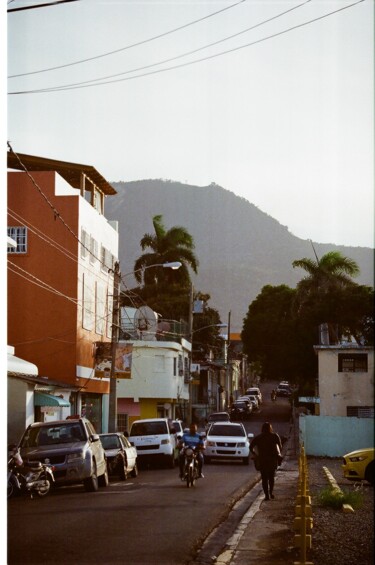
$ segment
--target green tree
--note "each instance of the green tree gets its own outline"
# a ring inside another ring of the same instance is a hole
[[[331,289],[344,288],[353,284],[352,277],[359,275],[359,268],[357,264],[354,260],[343,256],[340,252],[334,251],[326,253],[320,260],[317,256],[315,261],[306,257],[292,262],[293,268],[300,267],[309,274],[299,282],[297,286],[297,297],[300,303],[302,303],[309,298],[309,295],[318,293],[321,294],[327,294]]]
[[[140,242],[142,250],[150,249],[151,251],[143,254],[135,261],[134,268],[134,275],[138,283],[143,282],[145,286],[164,286],[172,284],[188,287],[190,283],[189,267],[197,274],[198,262],[193,250],[195,246],[193,238],[184,227],[178,226],[174,226],[167,231],[163,223],[162,215],[157,215],[153,217],[153,223],[155,234],[144,234]],[[152,266],[175,261],[181,262],[182,266],[177,270],[166,269],[162,267],[157,267],[151,268]]]
[[[301,325],[299,320],[293,316],[293,305],[297,291],[285,285],[276,286],[266,285],[258,296],[250,305],[245,319],[241,336],[244,348],[244,353],[248,355],[248,360],[261,366],[261,377],[267,379],[287,379],[292,382],[299,382],[303,380],[312,380],[316,370],[316,361],[313,348],[315,338],[313,328]]]

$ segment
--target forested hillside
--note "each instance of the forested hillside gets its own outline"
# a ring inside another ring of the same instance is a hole
[[[142,253],[139,243],[145,233],[153,233],[152,217],[162,213],[165,228],[180,225],[186,227],[193,237],[196,245],[195,251],[200,263],[197,276],[192,277],[194,288],[211,294],[210,305],[219,310],[223,321],[227,320],[228,312],[231,311],[231,331],[240,331],[249,305],[266,284],[276,285],[285,284],[294,287],[303,275],[302,270],[292,268],[292,261],[304,257],[314,258],[314,252],[310,241],[297,238],[284,226],[248,201],[217,185],[200,187],[162,180],[144,180],[129,182],[111,182],[119,194],[106,200],[106,217],[119,222],[120,242],[120,259],[122,275],[131,272],[136,258]],[[362,274],[356,279],[359,284],[373,285],[373,250],[369,248],[340,246],[313,242],[318,257],[331,250],[338,250],[358,263]],[[129,276],[129,286],[134,282]]]

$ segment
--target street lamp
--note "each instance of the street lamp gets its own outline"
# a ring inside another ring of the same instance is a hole
[[[114,277],[113,306],[112,317],[111,350],[110,390],[109,395],[108,422],[108,432],[117,432],[117,381],[115,371],[115,366],[116,348],[119,338],[119,321],[120,303],[119,299],[120,293],[120,283],[122,278],[140,270],[144,271],[145,270],[154,267],[158,267],[171,268],[172,270],[176,270],[183,266],[181,262],[176,261],[174,262],[168,262],[144,266],[142,268],[122,276],[119,269],[119,262],[115,262]]]

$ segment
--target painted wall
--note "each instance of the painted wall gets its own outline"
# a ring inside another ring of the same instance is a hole
[[[303,441],[305,447],[306,455],[336,457],[340,457],[349,452],[359,449],[374,446],[374,419],[368,418],[361,418],[318,416],[307,416],[301,415],[299,418],[299,432],[300,446]]]
[[[374,406],[374,350],[369,348],[328,348],[319,348],[318,353],[319,377],[320,415],[325,416],[341,416],[346,417],[347,413],[347,406]],[[368,356],[368,372],[338,372],[338,354],[344,354],[358,353],[366,353]]]

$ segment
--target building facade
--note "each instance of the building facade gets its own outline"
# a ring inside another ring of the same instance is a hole
[[[95,377],[94,343],[111,341],[113,282],[113,266],[118,257],[118,232],[116,222],[109,222],[104,216],[104,199],[117,193],[93,167],[8,152],[8,236],[17,241],[17,247],[8,246],[8,342],[14,349],[16,355],[36,365],[41,376],[70,386],[73,392],[70,396],[71,414],[87,415],[99,432],[105,429],[108,412],[109,379]]]

